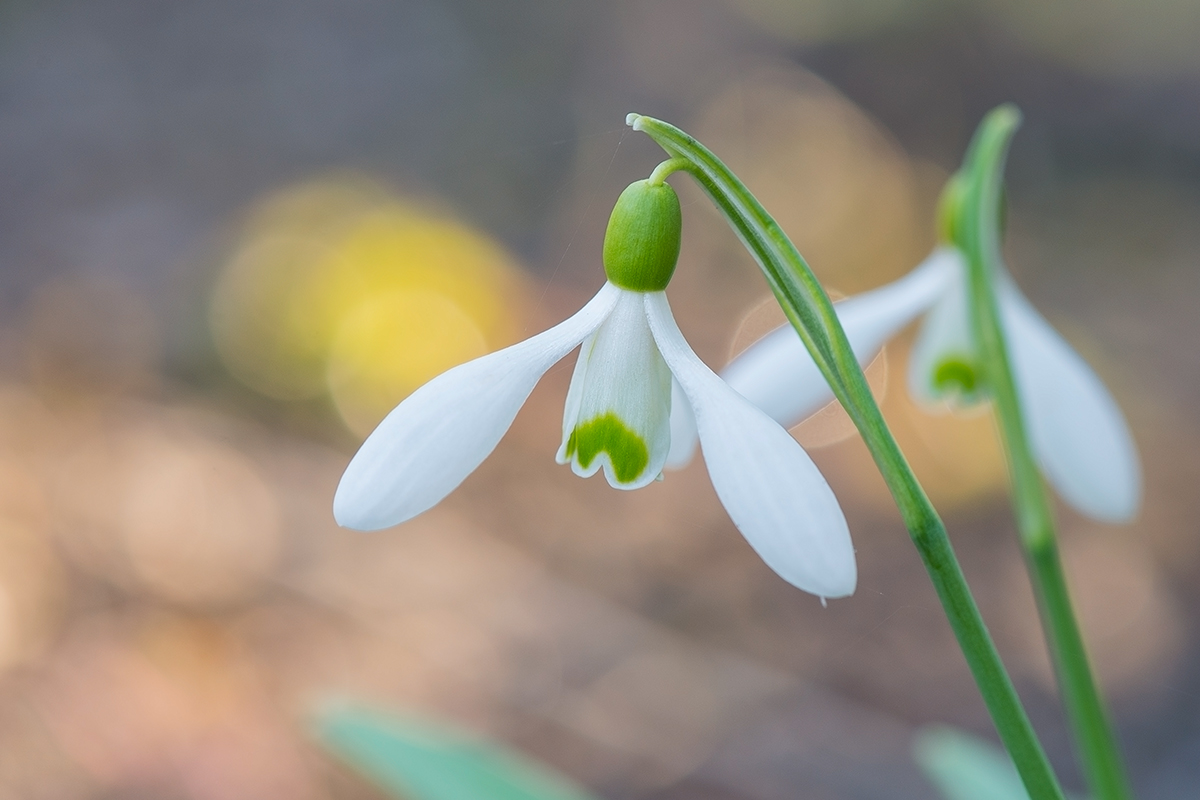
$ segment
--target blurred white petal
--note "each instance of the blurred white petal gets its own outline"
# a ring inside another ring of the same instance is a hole
[[[650,293],[645,298],[650,327],[668,365],[693,407],[702,449],[715,490],[736,526],[763,560],[784,579],[802,589],[825,598],[851,595],[856,585],[856,564],[847,524],[831,488],[801,447],[784,429],[730,387],[699,360],[683,338],[673,318],[664,293]]]
[[[870,362],[886,343],[910,322],[928,309],[943,296],[963,270],[962,260],[957,250],[949,247],[937,248],[919,265],[906,275],[885,286],[853,296],[834,305],[859,363],[865,365]]]
[[[557,326],[520,343],[456,367],[431,380],[399,404],[370,435],[349,464],[334,496],[334,516],[340,525],[361,530],[374,530],[399,524],[429,509],[457,487],[494,449],[541,376],[599,326],[615,306],[619,290],[607,283],[584,308]]]
[[[671,375],[648,327],[642,293],[618,289],[617,303],[601,325],[583,343],[572,379],[564,414],[563,439],[557,455],[558,463],[570,463],[575,474],[588,478],[603,467],[606,479],[614,488],[635,489],[646,485],[660,475],[670,447]]]
[[[1110,522],[1129,521],[1137,512],[1141,494],[1141,472],[1135,444],[1117,404],[1094,372],[1007,280],[1000,282],[999,301],[1021,405],[1033,449],[1045,476],[1068,503],[1093,518]]]
[[[720,374],[737,391],[785,427],[791,427],[817,411],[833,398],[833,393],[798,335],[789,324],[765,336],[733,360]],[[954,250],[943,248],[934,251],[921,265],[897,281],[839,302],[834,306],[857,359],[864,366],[874,358],[890,338],[933,304],[944,292],[961,266]]]

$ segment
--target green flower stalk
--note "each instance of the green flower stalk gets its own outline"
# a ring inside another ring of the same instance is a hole
[[[996,287],[1005,278],[1000,251],[1000,225],[1002,176],[1008,145],[1021,119],[1018,110],[1006,105],[993,110],[982,122],[957,180],[961,182],[961,191],[948,193],[956,244],[966,255],[971,318],[979,370],[994,406],[1007,456],[1018,528],[1062,696],[1089,784],[1097,800],[1125,800],[1132,795],[1105,706],[1098,690],[1071,603],[1057,546],[1054,517],[1031,441],[1007,343],[1006,333]],[[1127,514],[1136,509],[1137,484],[1130,490],[1126,480],[1124,496],[1135,498]],[[1136,476],[1136,455],[1131,462]]]

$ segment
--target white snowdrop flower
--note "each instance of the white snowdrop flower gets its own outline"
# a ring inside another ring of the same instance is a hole
[[[1136,514],[1141,497],[1141,472],[1135,444],[1117,404],[1094,372],[1030,304],[1005,273],[997,276],[997,300],[1019,398],[1033,450],[1044,475],[1068,503],[1087,516],[1106,522],[1126,522]],[[953,245],[942,245],[909,274],[890,284],[839,302],[835,306],[859,363],[869,363],[886,341],[922,313],[926,316],[910,356],[908,381],[911,394],[923,403],[967,404],[981,400],[970,320],[965,255]],[[728,384],[783,425],[792,426],[832,399],[831,391],[795,331],[787,325],[767,335],[736,358],[722,373]],[[675,463],[685,463],[691,441],[677,436]],[[687,420],[680,420],[676,427],[686,432]]]
[[[566,400],[562,442],[556,458],[584,478],[601,470],[615,488],[637,489],[660,477],[672,447],[672,404],[687,405],[685,436],[698,437],[716,493],[738,529],[767,564],[789,583],[824,598],[851,595],[856,585],[856,563],[846,521],[832,491],[810,458],[777,422],[729,387],[695,355],[676,325],[664,291],[674,270],[680,247],[681,216],[678,199],[668,184],[637,181],[624,191],[614,209],[603,246],[607,282],[581,310],[557,326],[520,343],[448,370],[413,393],[384,419],[350,462],[334,496],[334,516],[342,526],[371,531],[401,523],[434,506],[464,480],[497,445],[542,374],[572,350],[582,344]]]

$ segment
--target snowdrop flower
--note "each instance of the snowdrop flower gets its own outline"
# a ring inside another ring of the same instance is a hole
[[[767,564],[788,582],[824,598],[851,595],[856,583],[855,561],[846,521],[830,488],[802,448],[772,419],[733,390],[698,359],[677,328],[664,293],[679,254],[681,222],[679,202],[669,184],[640,180],[625,190],[614,209],[603,246],[607,283],[579,312],[540,335],[444,372],[409,396],[380,423],[348,465],[334,497],[334,516],[342,526],[369,531],[395,525],[430,509],[460,484],[492,451],[545,371],[582,344],[566,399],[562,442],[556,459],[584,478],[602,469],[610,485],[622,489],[637,489],[660,477],[671,448],[671,404],[683,404],[704,454],[715,491],[737,527]]]
[[[1100,521],[1121,522],[1133,518],[1140,503],[1141,481],[1137,450],[1118,406],[1094,372],[1030,304],[1005,273],[997,276],[997,298],[1022,411],[1039,468],[1064,499],[1079,511]],[[886,286],[842,301],[835,306],[855,354],[862,365],[870,362],[888,339],[922,313],[926,318],[911,352],[908,379],[910,393],[922,403],[970,404],[984,399],[978,385],[969,309],[965,255],[953,245],[942,245],[909,274]],[[833,398],[817,367],[790,325],[770,333],[736,358],[722,373],[731,386],[782,424],[792,426]],[[675,463],[685,462],[691,442],[680,435]],[[687,420],[676,421],[677,429],[686,432]]]

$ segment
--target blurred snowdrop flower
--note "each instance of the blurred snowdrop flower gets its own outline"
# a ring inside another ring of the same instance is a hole
[[[523,342],[452,368],[415,391],[384,419],[350,462],[334,496],[334,516],[342,526],[370,531],[399,524],[431,508],[458,486],[494,449],[543,373],[577,346],[582,345],[566,399],[562,442],[556,459],[584,478],[602,469],[613,488],[636,489],[660,477],[671,450],[672,404],[686,406],[684,435],[700,442],[716,493],[737,527],[767,564],[791,584],[825,598],[851,595],[856,585],[855,559],[845,518],[828,484],[802,448],[770,417],[729,387],[695,355],[676,325],[664,291],[674,270],[680,247],[681,217],[678,199],[668,184],[637,181],[624,191],[614,209],[603,246],[607,283],[579,312],[558,325]]]
[[[1120,522],[1133,518],[1140,504],[1141,476],[1135,445],[1118,406],[1094,372],[1023,296],[1007,274],[1000,273],[996,288],[1001,318],[1025,422],[1041,471],[1067,502],[1081,512],[1101,521]],[[953,245],[942,245],[911,273],[892,283],[837,303],[835,307],[859,363],[869,363],[888,339],[921,314],[926,316],[911,353],[908,380],[911,395],[926,404],[968,405],[986,399],[986,388],[980,384],[969,314],[965,255]],[[767,335],[738,356],[721,374],[732,387],[780,423],[791,427],[832,399],[832,394],[794,329],[786,325]],[[690,440],[677,440],[675,463],[685,463],[690,452]],[[676,427],[686,431],[687,420],[680,420]]]

